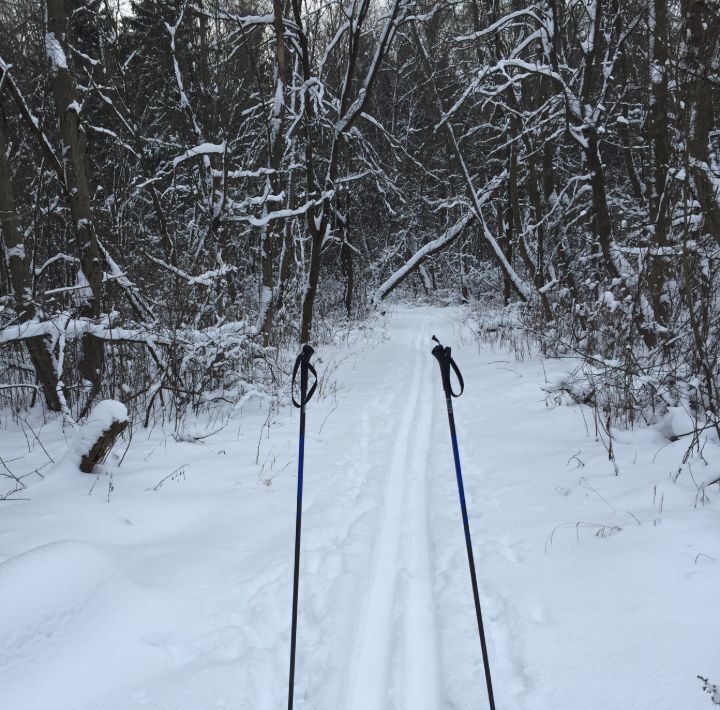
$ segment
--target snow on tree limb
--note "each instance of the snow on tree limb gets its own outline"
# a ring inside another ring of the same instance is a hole
[[[420,248],[407,262],[380,285],[373,297],[373,301],[377,303],[384,299],[397,287],[416,269],[431,256],[447,247],[458,238],[465,228],[472,220],[474,216],[473,211],[468,211],[441,236]]]
[[[173,159],[172,164],[174,169],[183,162],[198,156],[213,154],[221,154],[225,153],[226,147],[225,143],[216,144],[210,143],[204,143],[187,150],[182,154]]]
[[[10,72],[10,66],[0,57],[0,88],[4,89],[6,86],[27,126],[36,138],[41,148],[43,154],[52,167],[64,189],[66,188],[64,169],[51,142],[42,127],[40,121],[32,112],[21,91]]]

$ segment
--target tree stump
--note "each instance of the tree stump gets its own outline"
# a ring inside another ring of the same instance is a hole
[[[95,465],[104,461],[118,437],[128,427],[128,417],[126,408],[122,403],[112,400],[104,400],[94,408],[80,433],[78,440],[78,446],[80,455],[80,471],[87,473],[92,473]]]

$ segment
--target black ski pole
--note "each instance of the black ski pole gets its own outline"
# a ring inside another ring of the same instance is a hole
[[[488,697],[490,710],[495,710],[495,704],[485,635],[480,602],[465,495],[452,404],[452,397],[458,397],[463,393],[464,385],[462,376],[456,364],[451,356],[451,348],[442,346],[437,337],[433,336],[433,340],[438,344],[432,349],[432,354],[438,361],[440,368],[443,388],[445,393],[451,437],[464,530],[475,608],[480,639]],[[456,375],[460,388],[458,394],[453,391],[451,381],[451,369]]]
[[[294,685],[297,631],[298,595],[300,562],[302,509],[305,421],[305,407],[315,391],[317,384],[317,373],[310,360],[314,352],[312,347],[305,344],[296,360],[292,377],[291,393],[293,405],[300,409],[300,422],[297,497],[295,540],[293,590],[289,678],[288,699],[288,710],[292,710],[294,701]],[[296,377],[300,370],[300,401],[295,400],[295,391]],[[308,373],[312,374],[314,379],[312,386],[308,392]]]

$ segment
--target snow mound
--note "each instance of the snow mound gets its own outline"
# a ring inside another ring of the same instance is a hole
[[[655,426],[656,431],[669,440],[674,441],[680,437],[688,434],[695,430],[697,425],[693,418],[685,408],[677,407],[669,407],[666,413],[663,417]]]
[[[114,422],[123,422],[128,421],[128,412],[124,404],[115,400],[103,400],[94,407],[87,420],[78,431],[70,447],[68,458],[78,465],[82,457],[88,454],[93,446],[104,431],[108,430]]]
[[[53,697],[53,708],[73,707],[80,697],[87,699],[100,692],[118,667],[138,673],[153,665],[160,652],[142,642],[143,636],[156,625],[160,606],[149,593],[133,584],[115,565],[110,558],[92,545],[71,541],[60,541],[41,546],[3,562],[0,567],[0,676],[4,680],[1,707],[28,708],[47,707],[47,698]]]

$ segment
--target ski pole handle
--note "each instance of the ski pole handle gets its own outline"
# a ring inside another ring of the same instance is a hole
[[[438,343],[432,350],[432,354],[438,361],[440,367],[443,387],[446,397],[458,397],[464,392],[464,381],[457,365],[451,356],[451,347],[443,347],[437,337],[433,335],[431,339]],[[451,377],[451,369],[455,374],[460,387],[460,391],[456,393],[452,388]]]
[[[297,408],[302,408],[310,401],[317,387],[318,379],[316,370],[310,362],[310,359],[314,353],[314,349],[310,345],[305,344],[296,359],[293,371],[291,389],[291,394],[293,405]],[[295,388],[298,371],[300,371],[300,401],[295,400]],[[308,372],[313,375],[314,381],[309,391],[307,390],[308,382]]]

